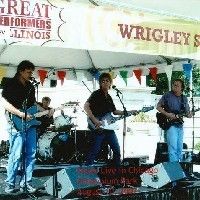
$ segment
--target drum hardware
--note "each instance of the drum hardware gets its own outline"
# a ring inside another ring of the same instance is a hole
[[[75,123],[73,123],[74,140],[74,145],[75,151],[73,156],[69,161],[69,162],[73,162],[78,163],[81,165],[82,164],[84,155],[78,151],[77,142],[77,130],[76,128],[78,127],[77,122],[77,116],[73,117],[75,120],[76,118]],[[74,107],[73,113],[77,115],[77,108],[78,104],[77,101]]]
[[[74,124],[72,123],[72,119],[75,118],[64,114],[64,112],[65,111],[61,110],[61,115],[54,118],[55,131],[60,132],[66,131],[70,131],[73,126],[74,128]]]
[[[68,107],[72,107],[76,106],[81,102],[71,101],[70,101],[64,104]]]
[[[58,162],[69,162],[73,156],[74,154],[74,148],[73,139],[68,132],[51,132],[49,131],[40,136],[38,140],[37,156],[37,160],[40,162],[44,162],[46,164],[54,164]]]

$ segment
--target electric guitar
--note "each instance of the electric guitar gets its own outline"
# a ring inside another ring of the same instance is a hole
[[[16,130],[20,131],[27,130],[31,127],[34,126],[38,126],[42,123],[40,121],[36,120],[36,117],[40,117],[44,115],[47,115],[49,112],[49,110],[45,110],[45,111],[38,112],[37,105],[36,107],[35,105],[27,109],[27,114],[32,115],[33,118],[31,120],[27,120],[26,123],[24,119],[23,121],[22,118],[18,116],[13,114],[11,119],[13,123],[15,128],[16,128]],[[54,109],[54,111],[58,110],[62,110],[64,107],[68,105],[69,104],[62,104],[62,106]],[[22,112],[24,111],[22,110],[21,110]]]
[[[119,120],[123,119],[123,115],[119,117],[115,117],[111,114],[113,113],[107,113],[107,114],[100,118],[97,117],[97,119],[99,119],[102,123],[101,128],[100,126],[100,130],[104,129],[107,130],[118,130],[119,128],[115,122]],[[135,112],[128,112],[127,117],[132,115],[136,115],[140,113],[141,112],[147,112],[154,109],[154,107],[152,106],[148,107],[144,107],[140,110]],[[97,130],[95,126],[95,125],[90,118],[87,118],[88,126],[89,128],[93,130]]]
[[[184,122],[183,117],[187,115],[185,113],[181,113],[176,115],[176,119],[173,120],[168,118],[168,117],[161,113],[158,112],[156,113],[157,123],[161,129],[166,130],[167,130],[173,125],[182,125]],[[196,109],[192,112],[194,113],[200,110],[200,108]]]

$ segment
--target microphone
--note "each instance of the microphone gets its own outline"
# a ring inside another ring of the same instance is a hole
[[[122,94],[122,92],[118,89],[117,88],[114,84],[112,87],[115,91],[118,91],[116,92]]]
[[[41,83],[39,82],[33,77],[30,78],[30,79],[33,84],[35,85],[39,85]]]

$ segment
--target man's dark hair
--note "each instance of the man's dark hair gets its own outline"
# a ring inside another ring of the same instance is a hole
[[[24,69],[28,69],[35,70],[35,67],[33,63],[28,60],[22,60],[24,61],[20,62],[17,68],[17,71],[16,75],[19,75],[20,72],[26,70]]]
[[[176,79],[172,82],[174,83],[175,82],[180,82],[181,84],[182,90],[183,92],[185,88],[185,84],[183,80],[181,79]]]
[[[99,85],[101,83],[104,78],[108,78],[111,83],[112,83],[112,78],[110,74],[108,73],[102,73],[99,77]]]
[[[42,98],[42,102],[44,100],[48,102],[52,102],[51,101],[50,97],[45,96],[45,97]]]

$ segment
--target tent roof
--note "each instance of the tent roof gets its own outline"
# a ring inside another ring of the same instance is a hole
[[[186,19],[195,19],[200,21],[199,2],[199,0],[189,0],[191,1],[185,0],[170,0],[166,1],[154,0],[148,1],[150,0],[65,0],[63,1],[77,2],[88,3],[86,4],[93,2],[97,3],[99,5],[108,6],[106,5],[111,5],[120,8],[136,9],[145,11],[149,11],[151,12],[165,14],[167,15],[180,17]]]
[[[89,51],[82,49],[75,49],[55,47],[50,47],[27,45],[11,45],[5,46],[5,44],[0,44],[0,63],[5,64],[9,64],[16,65],[20,62],[25,59],[32,61],[36,66],[43,67],[67,68],[84,69],[88,69],[92,67],[101,68],[103,69],[108,68],[113,68],[125,66],[130,65],[137,67],[139,65],[155,65],[159,63],[166,63],[166,60],[158,55],[149,55],[129,53],[116,52],[100,51]],[[113,6],[132,9],[133,8],[157,12],[170,13],[173,15],[174,13],[178,16],[182,16],[185,14],[187,14],[186,18],[200,18],[200,13],[197,6],[198,1],[196,0],[187,1],[185,0],[179,1],[181,0],[172,1],[174,0],[164,1],[154,0],[150,1],[146,0],[120,0],[116,1],[110,0],[93,0],[95,2],[99,5],[108,5],[108,3]],[[82,2],[87,4],[92,2],[92,0],[64,0],[62,1],[67,2]],[[175,58],[169,58],[173,61],[178,60]],[[192,9],[189,9],[186,13],[186,11],[192,4]],[[180,7],[180,5],[185,5],[184,7]]]
[[[29,60],[33,62],[36,66],[41,67],[56,68],[65,69],[69,68],[80,69],[80,70],[84,69],[88,69],[92,67],[103,69],[113,68],[130,67],[128,66],[135,67],[141,67],[141,65],[149,65],[166,64],[166,60],[162,57],[158,55],[149,55],[128,53],[120,52],[98,51],[90,51],[78,49],[63,48],[55,47],[28,46],[12,45],[6,47],[0,58],[0,62],[9,65],[16,65],[23,60]],[[179,61],[175,58],[169,58],[173,61]],[[4,45],[0,45],[0,49],[2,49]]]

